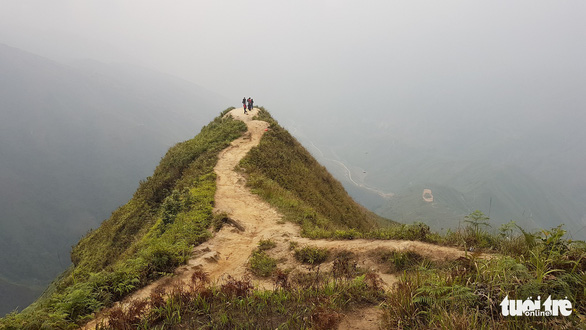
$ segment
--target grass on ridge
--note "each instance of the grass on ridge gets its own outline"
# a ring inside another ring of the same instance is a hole
[[[180,143],[170,148],[155,170],[153,175],[142,182],[130,201],[118,209],[97,229],[88,233],[73,249],[71,257],[74,265],[59,278],[39,300],[19,314],[13,313],[0,320],[0,328],[75,328],[93,312],[120,299],[129,293],[170,272],[188,259],[194,246],[206,240],[211,235],[208,231],[212,220],[216,178],[213,168],[217,161],[217,154],[247,130],[243,122],[223,117],[227,110],[209,124],[193,139]]]
[[[301,224],[304,236],[317,238],[322,237],[324,232],[353,229],[362,232],[368,231],[378,227],[380,223],[390,222],[363,208],[349,196],[343,187],[323,166],[318,163],[300,143],[276,122],[264,108],[260,107],[259,114],[254,118],[270,122],[270,128],[263,136],[258,146],[254,147],[243,159],[240,163],[240,167],[247,176],[247,183],[251,189],[281,211],[285,216],[287,220]]]
[[[327,273],[313,270],[304,277],[294,280],[289,278],[289,274],[282,272],[275,278],[276,290],[256,290],[250,280],[229,278],[219,285],[209,285],[206,273],[195,273],[188,288],[177,287],[166,292],[158,291],[145,300],[135,301],[129,309],[114,311],[110,327],[115,329],[130,328],[155,328],[256,329],[334,329],[342,319],[344,313],[363,306],[373,306],[383,301],[384,295],[380,280],[375,274],[369,273],[358,276],[343,276],[344,274]],[[169,295],[169,299],[164,299],[164,295]]]

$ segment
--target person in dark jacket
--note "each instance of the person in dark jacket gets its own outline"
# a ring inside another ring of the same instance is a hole
[[[242,101],[245,115],[247,113],[246,108],[247,110],[247,101],[245,97],[244,97]]]

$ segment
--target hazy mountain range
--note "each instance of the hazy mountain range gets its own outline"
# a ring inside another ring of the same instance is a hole
[[[430,223],[435,229],[455,227],[466,214],[478,209],[490,215],[494,227],[512,220],[528,228],[551,228],[563,223],[573,238],[586,239],[586,176],[583,170],[586,166],[586,139],[583,89],[586,83],[580,71],[556,72],[544,68],[541,72],[524,71],[512,72],[508,81],[496,76],[474,81],[467,85],[452,80],[449,87],[431,83],[421,86],[421,95],[397,95],[395,90],[387,90],[388,97],[397,100],[380,108],[370,100],[351,105],[355,110],[352,115],[330,116],[316,119],[317,125],[297,118],[289,124],[309,150],[339,178],[358,200],[381,215],[400,221],[422,221]],[[434,203],[424,203],[422,193],[425,188],[431,189],[435,198]],[[393,198],[381,198],[375,191],[393,194]],[[353,182],[348,179],[348,171],[352,176]],[[342,107],[336,102],[333,107]]]
[[[70,264],[69,250],[88,229],[97,227],[110,213],[129,199],[140,181],[150,174],[169,146],[191,137],[228,102],[221,97],[183,80],[135,66],[120,64],[105,64],[89,61],[62,64],[0,43],[0,211],[0,315],[17,307],[24,308],[46,287],[47,283]]]

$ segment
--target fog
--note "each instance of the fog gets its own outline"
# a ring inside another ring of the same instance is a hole
[[[449,94],[460,87],[477,84],[487,80],[504,82],[527,73],[547,71],[548,78],[561,78],[567,85],[584,75],[586,54],[584,13],[586,5],[578,1],[553,2],[549,1],[441,1],[370,1],[360,4],[355,1],[175,1],[69,1],[0,1],[0,41],[54,59],[90,58],[102,61],[123,61],[150,67],[182,77],[237,100],[244,95],[255,95],[261,103],[284,112],[294,111],[302,116],[317,110],[329,113],[354,113],[327,106],[333,104],[354,107],[359,104],[370,104],[375,110],[396,108],[407,99],[415,100],[443,95],[455,98],[461,96]]]
[[[417,159],[422,150],[459,159],[491,160],[503,165],[524,166],[549,185],[558,182],[561,190],[582,193],[586,180],[580,169],[585,149],[573,142],[583,137],[586,73],[586,23],[583,19],[586,4],[578,1],[441,1],[371,1],[364,3],[353,1],[172,1],[71,1],[0,1],[0,42],[66,63],[78,59],[129,63],[180,77],[233,100],[235,106],[243,96],[253,96],[258,104],[265,106],[304,143],[326,146],[343,154],[341,161],[377,172],[380,189],[397,190],[401,184],[392,181],[400,174],[384,170],[393,157]],[[351,156],[393,142],[406,150],[398,155],[383,149],[370,163],[352,164]],[[422,162],[437,161],[423,156]]]
[[[453,226],[466,213],[478,207],[498,223],[514,220],[533,228],[563,224],[580,238],[586,237],[586,217],[586,153],[584,128],[586,103],[586,3],[579,1],[366,1],[155,1],[151,0],[113,1],[20,1],[0,0],[0,42],[68,65],[89,59],[107,64],[123,63],[175,76],[233,101],[224,106],[238,106],[243,96],[255,98],[255,104],[265,106],[279,122],[291,131],[346,187],[357,200],[378,213],[402,221],[430,220],[437,229]],[[212,119],[222,108],[181,113],[192,120]],[[437,203],[429,211],[420,199],[422,188],[431,188]]]

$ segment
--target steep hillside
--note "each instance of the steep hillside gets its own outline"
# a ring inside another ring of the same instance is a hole
[[[349,199],[347,204],[336,203],[333,198],[348,198],[340,184],[331,178],[300,145],[261,108],[245,114],[238,108],[217,118],[194,139],[180,144],[169,151],[153,175],[141,185],[130,202],[119,210],[100,228],[86,236],[74,249],[72,256],[75,266],[61,277],[42,299],[20,314],[13,314],[0,321],[0,326],[37,328],[44,327],[74,328],[82,324],[84,329],[177,328],[237,328],[272,329],[279,328],[346,329],[358,326],[362,328],[521,328],[550,326],[575,327],[586,312],[584,304],[586,281],[586,247],[584,243],[566,240],[560,227],[534,234],[508,226],[493,234],[482,228],[483,214],[478,211],[468,215],[468,225],[461,230],[441,236],[430,232],[429,227],[421,224],[380,227],[377,223],[389,223],[369,213]],[[507,297],[524,298],[552,294],[552,299],[567,299],[573,304],[572,315],[566,318],[509,318],[499,312],[499,302]],[[285,177],[289,176],[307,179],[292,183]]]
[[[210,235],[208,231],[212,218],[216,177],[212,170],[217,159],[217,154],[244,130],[244,124],[240,121],[218,117],[201,131],[194,139],[178,144],[169,150],[151,177],[142,182],[130,201],[118,209],[97,229],[90,232],[73,247],[71,258],[74,264],[25,314],[32,313],[42,320],[52,311],[59,311],[61,316],[55,322],[64,322],[76,321],[96,309],[108,305],[165,273],[171,272],[189,259],[192,247],[206,240]],[[371,229],[379,218],[352,201],[337,182],[285,131],[274,122],[269,131],[274,130],[287,137],[290,149],[289,156],[300,160],[296,167],[308,174],[318,170],[316,178],[308,177],[306,186],[316,190],[307,194],[295,187],[289,187],[291,192],[300,195],[303,201],[302,205],[313,225],[319,224],[325,228],[348,229],[353,228]],[[316,202],[311,196],[316,192],[320,195]],[[81,302],[75,300],[82,296],[86,298]],[[271,135],[267,135],[268,141],[272,139]],[[284,168],[281,163],[281,174]]]
[[[377,216],[355,202],[346,192],[340,183],[294,138],[273,119],[262,107],[258,118],[271,123],[270,127],[257,147],[253,148],[242,161],[241,165],[244,171],[248,176],[248,183],[250,187],[286,215],[288,219],[302,225],[304,235],[312,237],[319,236],[316,232],[351,228],[364,231],[376,228],[380,225],[390,225],[396,223]]]
[[[23,289],[21,297],[30,297],[29,290],[33,290],[38,297],[42,292],[38,288],[47,285],[56,276],[70,265],[68,255],[72,246],[91,228],[96,228],[116,208],[125,203],[137,187],[138,181],[150,175],[165,151],[175,143],[193,137],[193,130],[200,128],[210,120],[208,109],[218,109],[225,101],[195,85],[164,74],[120,64],[80,63],[69,65],[0,44],[0,162],[0,277],[16,284],[15,290]],[[0,295],[0,316],[24,305],[7,295]],[[34,300],[29,298],[26,305]]]
[[[355,229],[326,217],[316,197],[306,193],[307,182],[289,185],[289,190],[283,189],[279,177],[284,174],[252,165],[270,154],[281,160],[272,164],[288,171],[293,167],[310,168],[311,158],[299,160],[302,150],[295,151],[296,142],[280,131],[277,124],[261,109],[259,117],[272,123],[254,120],[237,109],[230,114],[247,124],[249,131],[223,151],[214,170],[217,175],[216,208],[220,215],[213,238],[197,247],[187,264],[175,270],[173,280],[161,279],[135,293],[111,309],[104,310],[84,328],[91,329],[100,324],[115,328],[143,326],[189,328],[336,328],[474,328],[523,328],[547,325],[575,326],[584,312],[583,295],[586,251],[582,242],[573,242],[563,238],[564,231],[557,228],[535,234],[524,231],[514,232],[515,226],[502,227],[499,234],[493,234],[474,224],[476,217],[482,218],[481,212],[472,213],[461,230],[441,236],[432,233],[423,225],[403,225],[373,230]],[[498,314],[499,302],[507,296],[521,298],[539,294],[568,298],[574,306],[572,317],[547,319],[517,318],[511,319]],[[471,255],[459,249],[440,245],[454,245],[476,250],[497,251],[501,254],[475,253]],[[276,146],[279,140],[291,142],[271,151],[262,144],[271,141]],[[322,184],[309,185],[320,191],[333,184],[324,179]],[[302,239],[302,234],[314,237],[327,237],[345,240]],[[407,240],[396,241],[392,238],[415,239],[435,243]],[[262,173],[275,173],[273,181]],[[245,186],[254,186],[255,197]],[[299,228],[283,218],[301,224]],[[356,239],[359,237],[377,238],[377,240]],[[279,215],[270,205],[285,213]],[[264,151],[261,156],[255,154],[259,149]],[[262,184],[254,184],[259,177]],[[548,276],[554,271],[558,277]]]
[[[351,242],[345,241],[310,240],[301,236],[336,237],[340,235],[347,239],[369,234],[373,228],[372,220],[386,221],[364,210],[348,198],[341,186],[318,165],[306,151],[261,108],[245,115],[240,109],[231,110],[231,116],[246,123],[249,131],[220,153],[214,171],[217,177],[215,199],[216,218],[213,237],[195,248],[186,265],[176,268],[172,278],[162,278],[135,292],[110,308],[100,311],[94,320],[85,325],[84,329],[93,329],[103,323],[115,328],[124,324],[127,313],[135,309],[135,302],[168,299],[166,293],[190,291],[195,278],[206,279],[215,283],[235,280],[234,285],[250,286],[238,280],[253,275],[260,281],[259,288],[269,288],[274,287],[266,278],[274,272],[277,261],[290,272],[303,276],[304,262],[295,261],[292,257],[293,248],[302,261],[306,258],[310,261],[328,255],[331,251],[341,251],[348,249],[368,260],[370,269],[385,279],[384,285],[389,286],[396,280],[395,276],[383,274],[383,266],[371,262],[378,249],[417,250],[433,259],[453,259],[463,256],[463,252],[453,248],[439,247],[421,242],[375,241],[355,240]],[[251,165],[250,160],[258,149],[288,161],[289,165],[282,165],[279,171],[273,171],[278,177],[284,175],[282,170],[296,168],[310,177],[313,170],[323,177],[318,182],[293,184],[286,190],[281,187],[272,190],[262,186],[254,190],[263,198],[251,193],[246,186],[256,169],[265,167]],[[308,186],[322,192],[321,198],[328,200],[334,196],[348,199],[348,204],[320,206],[318,198],[308,198],[301,187]],[[261,146],[268,141],[275,145],[275,135],[271,136],[270,131],[281,130],[276,136],[288,137],[289,145],[268,151]],[[353,227],[340,221],[340,217],[347,216],[346,212],[358,216]],[[289,214],[284,217],[268,203],[276,202],[287,202],[283,210]],[[397,226],[390,231],[377,232],[391,237],[402,232],[405,226]],[[271,255],[257,249],[259,244],[271,246]],[[185,326],[192,327],[202,320],[186,318]],[[148,316],[152,311],[145,314],[141,312],[131,318]],[[248,321],[253,328],[256,321],[252,320]],[[255,120],[261,117],[267,121]],[[301,224],[303,228],[299,228],[295,223]],[[306,220],[307,215],[314,216]]]
[[[71,256],[74,265],[61,276],[39,300],[23,313],[29,317],[40,322],[54,322],[62,324],[78,320],[85,315],[120,298],[136,288],[172,270],[187,259],[193,245],[203,241],[208,237],[207,229],[211,221],[215,183],[213,168],[217,159],[217,154],[246,129],[242,122],[218,117],[208,125],[193,139],[178,144],[169,150],[151,177],[142,182],[131,200],[113,213],[99,228],[88,233],[73,249]]]

